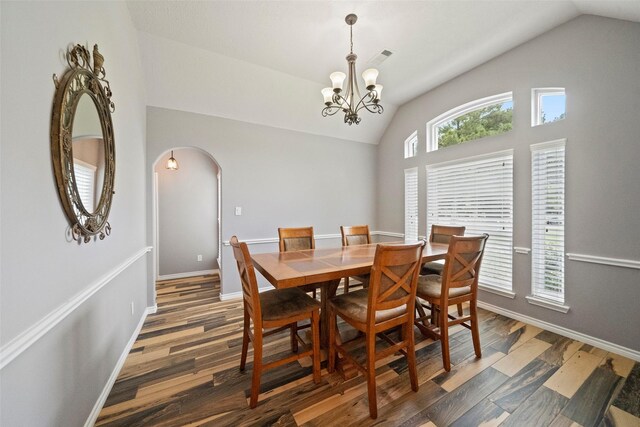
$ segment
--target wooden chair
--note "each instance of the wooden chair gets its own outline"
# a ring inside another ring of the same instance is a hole
[[[448,244],[452,235],[464,236],[466,228],[465,226],[448,226],[432,224],[429,241],[431,242]],[[435,261],[423,264],[420,275],[429,275],[433,274],[442,275],[444,263]],[[463,315],[463,311],[462,304],[458,304],[457,307],[459,317]]]
[[[371,243],[371,238],[368,225],[359,225],[357,226],[342,226],[340,227],[342,238],[342,246],[369,244]],[[361,282],[364,288],[368,287],[368,285],[370,274],[362,275],[350,276]],[[349,293],[349,277],[344,278],[344,293]]]
[[[477,306],[478,277],[488,233],[481,236],[452,236],[450,241],[442,275],[433,275],[421,276],[418,281],[417,292],[418,297],[425,300],[436,308],[438,319],[437,326],[422,322],[423,318],[416,318],[415,324],[423,334],[441,341],[444,370],[451,371],[448,336],[448,326],[459,324],[471,330],[475,354],[479,359],[481,352],[478,324]],[[448,313],[448,306],[468,302],[470,306],[469,315],[456,317]]]
[[[354,291],[334,297],[329,303],[329,373],[335,370],[337,352],[366,376],[367,380],[370,417],[375,419],[377,415],[375,372],[375,361],[399,351],[406,355],[412,389],[417,392],[418,388],[413,330],[415,297],[418,277],[424,242],[414,244],[402,245],[378,245],[371,271],[369,288]],[[353,340],[366,340],[366,365],[360,365],[346,348],[351,341],[342,344],[338,344],[337,323],[338,315],[362,334]],[[401,326],[401,340],[397,343],[382,332]],[[376,338],[377,334],[391,345],[376,354]]]
[[[259,293],[254,267],[246,243],[239,242],[235,235],[230,240],[236,261],[241,281],[244,306],[244,326],[240,370],[244,371],[246,363],[249,341],[251,341],[254,349],[252,383],[251,387],[250,408],[256,408],[260,386],[260,379],[263,371],[283,365],[304,357],[311,356],[313,365],[313,378],[315,383],[320,383],[320,355],[319,314],[320,304],[301,290],[297,288],[271,290]],[[263,338],[267,336],[286,329],[290,329],[292,355],[284,358],[267,363],[263,363]],[[305,344],[297,332],[297,322],[306,319],[310,320],[312,331],[312,342],[311,349],[298,353],[298,341]],[[253,322],[253,331],[250,329]]]
[[[315,243],[313,227],[300,227],[296,228],[278,228],[279,240],[279,252],[285,252],[311,249],[315,249]],[[312,292],[314,298],[316,298],[317,289],[318,285],[313,284],[300,287],[306,292]]]

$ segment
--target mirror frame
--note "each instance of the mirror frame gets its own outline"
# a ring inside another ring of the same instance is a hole
[[[69,67],[58,82],[57,75],[53,75],[56,91],[53,104],[51,126],[51,147],[53,167],[59,196],[65,212],[71,226],[71,236],[75,241],[88,243],[92,236],[97,236],[102,240],[111,233],[111,226],[108,221],[114,190],[115,164],[115,147],[111,114],[116,109],[111,99],[112,94],[109,83],[105,78],[106,74],[103,66],[104,58],[98,51],[98,45],[94,45],[92,65],[91,56],[87,48],[79,44],[69,48],[66,57]],[[72,146],[72,134],[74,118],[78,102],[83,94],[90,96],[96,108],[101,125],[105,155],[105,166],[103,186],[96,209],[91,213],[85,208],[79,194],[74,171],[74,162]]]

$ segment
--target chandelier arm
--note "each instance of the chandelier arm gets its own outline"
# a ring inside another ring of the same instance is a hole
[[[322,109],[322,115],[323,117],[332,116],[341,111],[343,109],[339,106],[335,105],[329,105],[331,106],[327,106]]]

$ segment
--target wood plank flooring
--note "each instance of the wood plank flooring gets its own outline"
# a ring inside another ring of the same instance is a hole
[[[309,359],[302,359],[263,374],[258,408],[250,410],[248,404],[252,367],[252,347],[244,374],[239,371],[242,331],[242,300],[220,302],[217,276],[201,276],[192,278],[157,282],[158,312],[148,317],[97,420],[97,426],[326,426],[373,425],[398,426],[605,426],[640,427],[640,364],[620,356],[484,310],[480,311],[483,358],[475,359],[470,333],[459,326],[450,330],[452,372],[443,371],[439,343],[424,339],[416,329],[416,352],[420,390],[414,393],[411,389],[404,357],[393,355],[377,364],[378,420],[369,419],[366,385],[363,375],[344,381],[338,373],[328,374],[323,361],[322,384],[313,384]],[[288,332],[267,338],[264,354],[268,359],[289,352]],[[341,324],[341,330],[348,334],[348,327]]]

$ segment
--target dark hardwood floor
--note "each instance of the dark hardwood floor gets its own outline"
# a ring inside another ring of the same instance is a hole
[[[620,356],[481,309],[481,338],[483,358],[475,359],[470,332],[459,327],[451,328],[451,373],[443,372],[439,343],[424,339],[416,329],[418,371],[420,388],[416,394],[411,390],[405,359],[397,354],[379,362],[377,372],[379,418],[369,419],[366,383],[361,375],[345,381],[338,373],[330,374],[323,368],[321,385],[313,384],[309,359],[304,359],[263,374],[259,406],[251,411],[247,399],[251,381],[251,362],[243,374],[239,370],[242,330],[242,300],[220,302],[218,277],[203,276],[157,283],[158,313],[149,316],[122,369],[96,424],[114,426],[239,426],[247,425],[308,426],[356,425],[417,426],[629,426],[640,427],[640,364]],[[267,357],[289,351],[289,335],[284,332],[269,338],[264,351]]]

